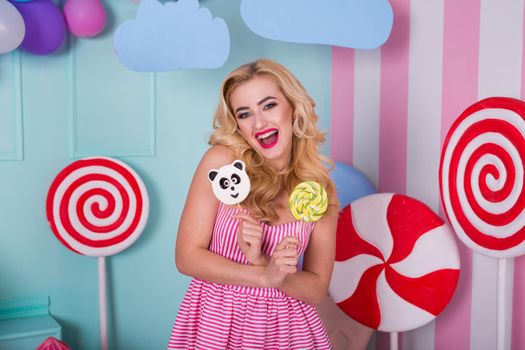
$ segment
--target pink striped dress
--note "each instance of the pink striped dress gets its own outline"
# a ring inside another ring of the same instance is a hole
[[[275,288],[261,288],[211,283],[193,278],[182,302],[169,340],[168,349],[331,349],[325,328],[314,306],[291,297]],[[236,239],[239,222],[229,217],[241,209],[226,206],[222,202],[219,206],[209,250],[240,263],[249,264],[238,245]],[[298,237],[306,248],[309,238],[315,224],[294,222],[277,225],[263,225],[263,239],[262,250],[270,255],[283,237],[294,235]],[[300,255],[305,251],[301,247]]]

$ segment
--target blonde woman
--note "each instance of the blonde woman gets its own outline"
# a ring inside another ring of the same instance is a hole
[[[330,345],[327,334],[314,306],[325,298],[333,267],[338,206],[334,186],[317,148],[326,138],[315,126],[318,118],[314,110],[315,104],[298,80],[284,66],[269,60],[259,60],[239,67],[229,74],[222,85],[219,102],[213,124],[215,130],[210,139],[210,148],[203,157],[195,173],[180,221],[176,245],[176,264],[180,272],[193,277],[173,327],[168,349],[328,349]],[[251,192],[242,204],[242,208],[225,205],[217,200],[212,191],[208,177],[208,171],[230,163],[239,158],[245,163],[251,183]],[[314,180],[326,188],[329,196],[328,212],[318,222],[298,224],[288,209],[288,197],[296,185],[307,180]],[[297,264],[300,254],[304,254],[302,269],[298,270]]]

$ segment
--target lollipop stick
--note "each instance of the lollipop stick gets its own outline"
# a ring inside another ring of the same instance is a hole
[[[303,220],[299,221],[298,236],[298,238],[301,237],[301,234],[303,230],[303,221],[301,221]],[[291,244],[290,247],[293,248],[297,249],[297,245],[295,244]]]
[[[505,325],[506,317],[505,313],[506,303],[505,293],[506,289],[507,259],[505,258],[498,258],[498,275],[497,304],[497,350],[503,350],[506,348],[505,339]]]
[[[98,265],[99,287],[99,304],[100,320],[100,324],[101,350],[108,350],[107,325],[107,319],[106,296],[106,276],[105,257],[98,257]]]
[[[398,350],[398,332],[391,332],[390,335],[390,349],[393,350]]]

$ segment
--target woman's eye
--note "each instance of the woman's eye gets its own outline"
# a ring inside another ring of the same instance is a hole
[[[237,115],[238,120],[239,119],[243,119],[249,116],[251,114],[248,112],[244,112]]]
[[[274,103],[269,103],[264,106],[264,110],[268,110],[273,108],[278,104]]]

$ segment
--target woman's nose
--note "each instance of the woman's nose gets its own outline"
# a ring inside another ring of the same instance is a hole
[[[265,118],[260,113],[256,113],[254,114],[255,122],[255,128],[258,130],[262,129],[267,124]]]

